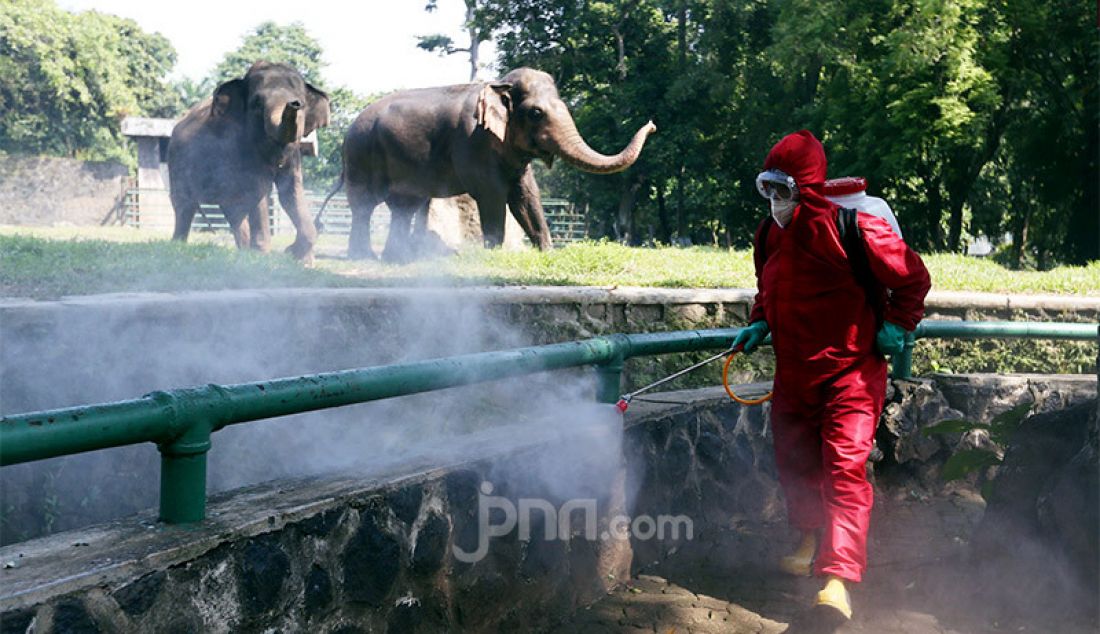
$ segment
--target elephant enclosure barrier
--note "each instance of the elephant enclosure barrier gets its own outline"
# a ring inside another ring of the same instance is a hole
[[[125,196],[123,224],[137,229],[163,231],[171,231],[174,226],[174,213],[168,190],[156,188],[138,188],[135,181],[131,181]],[[326,209],[324,220],[326,233],[345,234],[350,232],[351,214],[345,197],[342,193],[333,196]],[[228,231],[229,226],[218,205],[202,205],[192,221],[192,231]],[[271,235],[292,234],[296,231],[273,191],[267,199]],[[311,216],[316,214],[324,200],[325,193],[307,190],[305,195]],[[379,219],[372,222],[385,222],[384,227],[388,226],[389,212],[384,208],[374,215]]]
[[[139,229],[170,233],[174,226],[174,213],[167,188],[139,188],[132,178],[125,192],[122,224]],[[542,202],[553,241],[559,246],[588,238],[587,222],[583,214],[570,202],[564,199],[546,198]],[[344,193],[340,192],[332,196],[325,208],[323,234],[348,235],[351,229],[351,211]],[[202,205],[192,221],[192,232],[211,232],[228,231],[228,224],[218,205]],[[273,191],[268,198],[269,223],[271,235],[292,235],[296,231]],[[383,235],[388,231],[390,212],[383,203],[372,214],[372,230]],[[307,190],[304,195],[312,217],[317,214],[325,200],[326,192]]]

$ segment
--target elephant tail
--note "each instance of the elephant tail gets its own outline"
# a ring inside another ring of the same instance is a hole
[[[324,230],[324,225],[322,221],[322,216],[329,201],[344,185],[344,175],[342,171],[340,177],[335,186],[327,195],[314,219],[314,225],[318,233],[322,233]]]

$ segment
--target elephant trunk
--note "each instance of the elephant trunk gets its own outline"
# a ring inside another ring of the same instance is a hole
[[[571,116],[566,116],[552,134],[559,155],[572,164],[585,171],[600,174],[609,174],[622,171],[630,167],[637,159],[649,135],[657,130],[652,120],[638,130],[628,145],[619,153],[612,156],[604,155],[592,149],[581,136]]]
[[[292,101],[287,103],[283,110],[282,115],[277,134],[277,138],[281,143],[286,144],[292,143],[297,141],[299,137],[298,115],[301,108],[300,102]]]

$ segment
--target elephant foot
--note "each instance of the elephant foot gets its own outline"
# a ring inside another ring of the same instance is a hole
[[[395,250],[391,248],[387,248],[383,253],[382,257],[383,261],[392,264],[407,264],[414,261],[415,257],[409,250],[405,249]]]
[[[377,254],[370,248],[365,249],[349,246],[347,257],[350,260],[377,260],[378,258]]]
[[[428,258],[447,257],[457,254],[457,249],[449,246],[442,239],[435,231],[428,230],[415,241],[416,254],[418,258],[424,257]]]
[[[312,266],[313,262],[313,245],[310,243],[305,243],[294,241],[285,251],[306,266]]]

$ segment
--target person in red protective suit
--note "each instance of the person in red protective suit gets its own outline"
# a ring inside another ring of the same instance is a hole
[[[748,326],[735,338],[734,345],[749,353],[771,332],[776,361],[771,418],[776,460],[791,525],[802,533],[800,547],[779,565],[789,573],[824,576],[827,580],[815,603],[851,618],[851,606],[845,582],[860,582],[866,565],[866,542],[874,494],[864,471],[884,402],[887,377],[886,353],[900,353],[906,332],[913,331],[922,316],[931,278],[919,256],[905,244],[882,218],[858,212],[856,220],[871,274],[882,292],[874,292],[858,280],[838,232],[838,206],[825,198],[826,158],[822,144],[807,130],[784,136],[769,152],[757,182],[760,193],[770,200],[772,215],[757,232],[755,260],[758,289]]]

